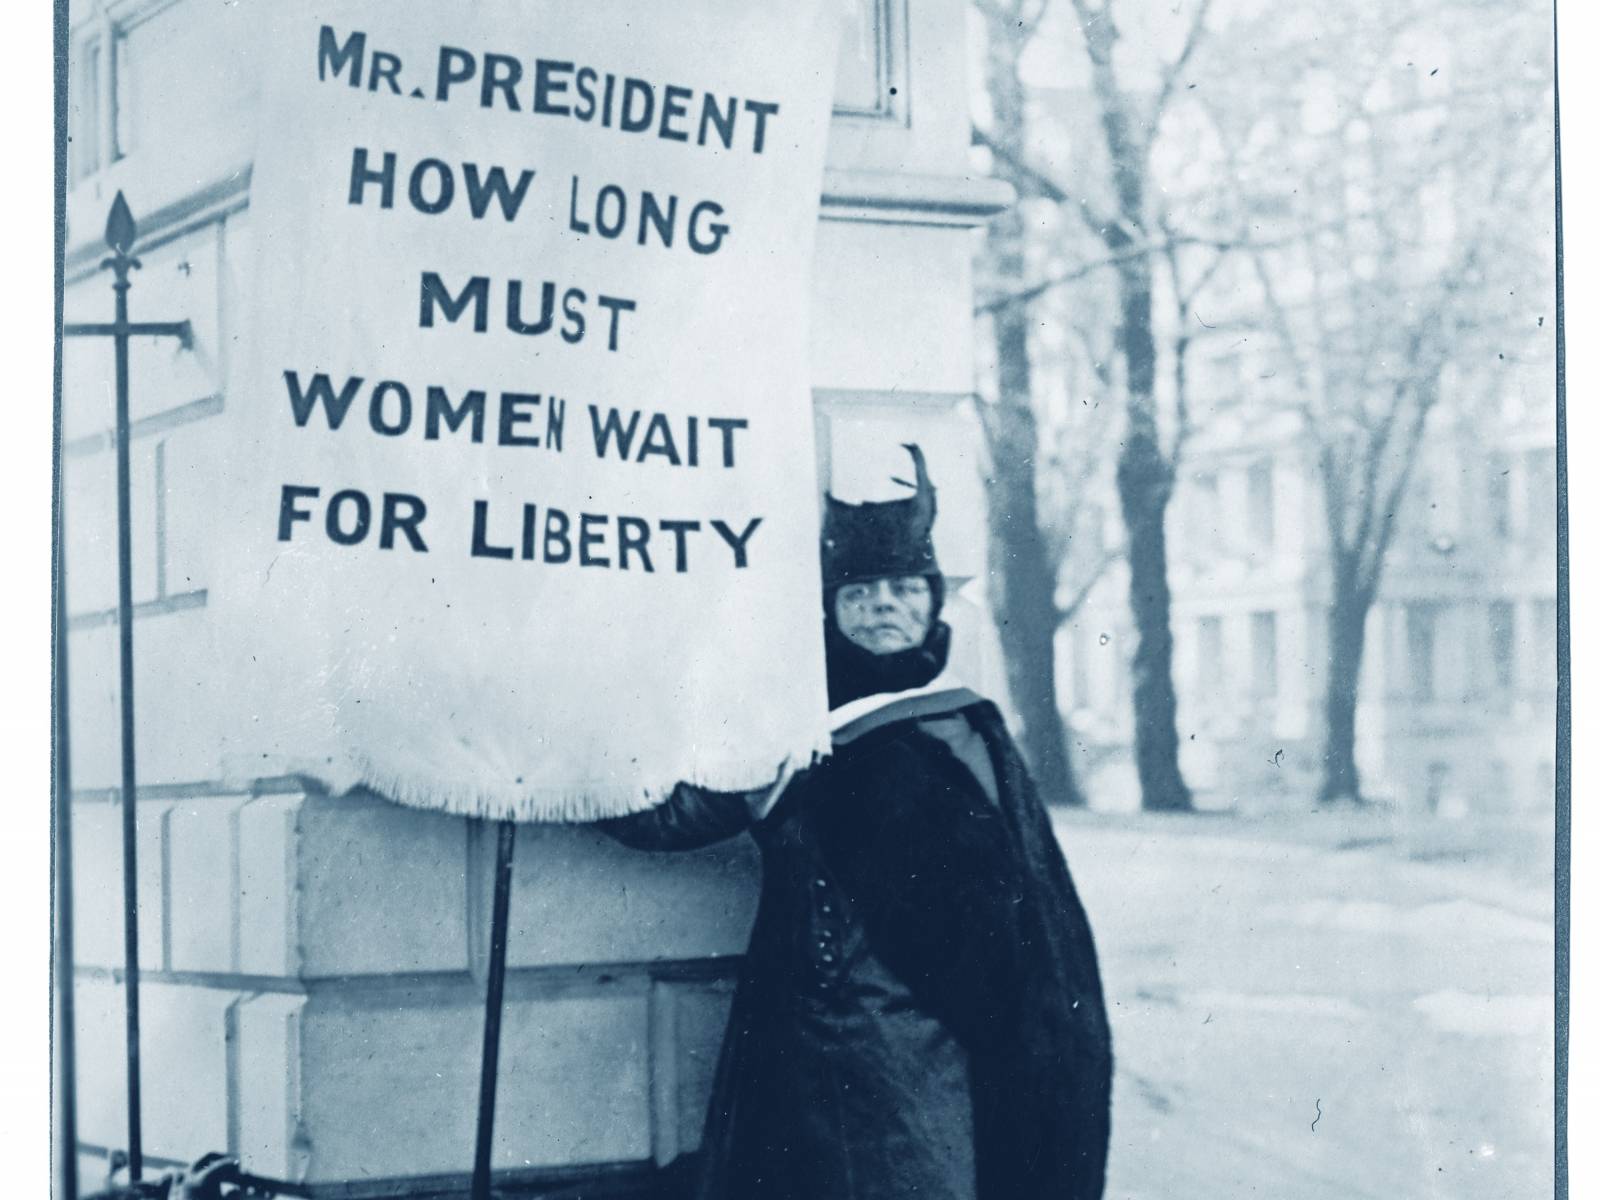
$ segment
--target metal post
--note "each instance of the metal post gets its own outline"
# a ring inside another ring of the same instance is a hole
[[[509,902],[516,826],[512,819],[499,822],[491,928],[476,1147],[470,1200],[490,1200],[491,1158],[504,987]]]
[[[131,564],[131,491],[127,311],[128,272],[139,264],[128,253],[132,239],[132,220],[129,214],[126,243],[118,245],[108,224],[108,238],[117,252],[109,261],[115,274],[115,323],[120,332],[114,337],[116,397],[115,415],[118,536],[118,604],[121,719],[121,781],[125,988],[129,1178],[137,1183],[142,1177],[142,1145],[137,884],[137,803],[135,757],[133,623]],[[111,221],[119,215],[114,204]]]
[[[65,543],[64,464],[58,455],[56,470],[58,478],[56,517],[54,609],[54,835],[53,840],[55,943],[53,966],[56,1019],[54,1066],[56,1097],[55,1113],[56,1193],[60,1200],[76,1200],[78,1193],[77,1163],[74,942],[73,937],[73,900],[67,613],[65,580],[66,562]]]
[[[116,396],[115,420],[118,524],[118,619],[120,639],[121,781],[124,918],[124,971],[127,1043],[128,1151],[130,1180],[137,1183],[142,1176],[137,888],[137,800],[135,758],[133,626],[131,563],[130,439],[128,345],[131,336],[172,336],[186,349],[191,345],[190,322],[134,323],[128,320],[127,296],[129,272],[141,265],[131,253],[137,229],[124,195],[119,191],[110,209],[105,238],[114,255],[101,263],[114,271],[115,319],[111,324],[68,324],[62,327],[64,336],[112,336],[115,350]]]
[[[65,461],[62,451],[62,393],[64,341],[57,338],[53,357],[54,531],[52,729],[53,783],[54,952],[52,961],[55,1016],[53,1051],[53,1144],[57,1158],[52,1175],[54,1194],[62,1200],[77,1200],[78,1190],[75,1024],[75,955],[73,939],[69,680],[67,653],[68,638],[65,575]],[[56,131],[54,269],[54,320],[60,325],[64,316],[64,263],[66,216],[66,142],[68,22],[66,6],[58,3],[54,25]]]

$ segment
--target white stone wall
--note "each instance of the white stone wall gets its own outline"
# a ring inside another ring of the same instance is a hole
[[[206,602],[212,499],[228,485],[229,392],[249,278],[253,63],[238,7],[201,0],[124,0],[73,6],[72,88],[94,111],[73,113],[78,168],[68,195],[67,320],[108,320],[112,298],[99,241],[110,199],[123,189],[141,226],[131,305],[134,320],[191,320],[195,349],[148,341],[133,349],[133,516],[145,1154],[152,1165],[232,1149],[260,1174],[334,1183],[458,1175],[471,1165],[493,842],[469,821],[399,809],[371,796],[323,797],[292,780],[263,779],[244,792],[219,785],[217,716],[189,700],[217,662]],[[584,830],[525,827],[519,832],[495,1164],[516,1171],[667,1161],[695,1146],[737,956],[747,935],[758,865],[748,842],[672,858],[632,853]],[[922,441],[941,492],[940,555],[953,576],[981,575],[985,558],[978,435],[970,411],[972,230],[1007,196],[968,170],[963,6],[953,0],[860,0],[858,25],[846,38],[812,297],[819,458],[825,482],[875,440]],[[84,339],[67,345],[63,398],[78,971],[80,1137],[89,1156],[124,1145],[117,633],[110,351]],[[1002,679],[981,608],[956,600],[961,666],[982,686]]]

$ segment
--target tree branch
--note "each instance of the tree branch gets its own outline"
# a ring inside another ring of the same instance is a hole
[[[1056,611],[1056,623],[1058,627],[1071,619],[1094,591],[1110,565],[1123,557],[1123,550],[1119,547],[1104,550],[1086,577],[1065,604],[1058,605]]]
[[[1330,546],[1337,562],[1347,560],[1352,552],[1352,545],[1346,534],[1345,515],[1344,473],[1334,448],[1330,441],[1324,438],[1317,441],[1318,464],[1324,491],[1324,517],[1330,541]]]
[[[1437,398],[1437,380],[1431,380],[1424,384],[1424,394],[1419,400],[1402,442],[1399,472],[1386,494],[1382,507],[1382,518],[1378,525],[1369,551],[1357,565],[1357,577],[1364,596],[1375,596],[1396,524],[1396,517],[1420,455],[1420,442],[1427,418]]]
[[[1110,225],[1119,226],[1130,237],[1136,236],[1115,217],[1101,212],[1085,197],[1072,195],[1055,180],[1022,158],[1020,153],[1004,146],[974,122],[971,126],[971,143],[987,149],[1005,168],[1010,181],[1022,191],[1026,181],[1030,193],[1063,205],[1077,208],[1087,225],[1097,233]]]
[[[1246,240],[1226,239],[1179,234],[1160,242],[1141,242],[1050,276],[1032,285],[1007,294],[991,297],[979,303],[974,310],[975,315],[986,315],[1017,304],[1029,303],[1054,288],[1079,280],[1101,270],[1154,253],[1166,254],[1175,249],[1185,246],[1207,247],[1218,252],[1217,258],[1192,289],[1190,299],[1215,275],[1226,252],[1239,249],[1273,249],[1282,242],[1251,243]]]
[[[1153,105],[1150,120],[1152,131],[1158,127],[1181,74],[1191,58],[1205,31],[1205,23],[1212,0],[1200,0],[1197,10],[1188,30],[1180,53],[1164,72],[1159,90]]]
[[[1030,14],[1027,0],[1016,0],[1008,4],[998,3],[994,0],[974,0],[975,7],[993,26],[1006,28],[1009,36],[1020,42],[1030,41],[1049,9],[1049,0],[1040,0]]]
[[[1117,222],[1096,229],[1110,250],[1118,250],[1126,240],[1142,236],[1145,178],[1148,162],[1149,139],[1137,133],[1129,98],[1119,82],[1111,50],[1119,36],[1108,1],[1095,10],[1084,0],[1071,0],[1078,19],[1090,65],[1090,83],[1095,97],[1117,201]]]
[[[1363,427],[1367,432],[1367,439],[1363,449],[1362,476],[1353,544],[1363,554],[1373,535],[1374,523],[1381,509],[1379,498],[1379,477],[1396,421],[1409,390],[1405,383],[1395,385],[1393,399],[1380,416],[1375,428]],[[1387,511],[1383,518],[1392,525],[1393,511]]]
[[[982,316],[1023,304],[1029,303],[1049,291],[1125,261],[1145,255],[1152,247],[1141,245],[1099,258],[1057,274],[1028,287],[980,302],[974,309],[974,315]]]

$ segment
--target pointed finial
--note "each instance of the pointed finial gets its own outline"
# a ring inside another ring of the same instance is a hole
[[[118,190],[109,214],[105,234],[105,241],[118,255],[127,256],[131,250],[136,234],[136,224],[123,192]]]

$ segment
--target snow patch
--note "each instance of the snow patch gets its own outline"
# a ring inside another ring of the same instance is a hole
[[[1279,911],[1287,924],[1361,934],[1400,935],[1437,939],[1477,939],[1525,941],[1547,944],[1553,943],[1553,925],[1472,900],[1455,900],[1428,904],[1412,908],[1376,901],[1318,899]]]
[[[1186,997],[1186,1003],[1193,1008],[1202,1008],[1208,1011],[1227,1010],[1263,1013],[1285,1013],[1359,1020],[1365,1016],[1363,1009],[1343,997],[1298,993],[1250,993],[1214,990],[1195,992]]]
[[[1437,1028],[1446,1032],[1477,1036],[1513,1036],[1548,1031],[1553,1024],[1553,997],[1546,995],[1473,995],[1453,990],[1446,990],[1425,995],[1413,1001],[1413,1006]]]

